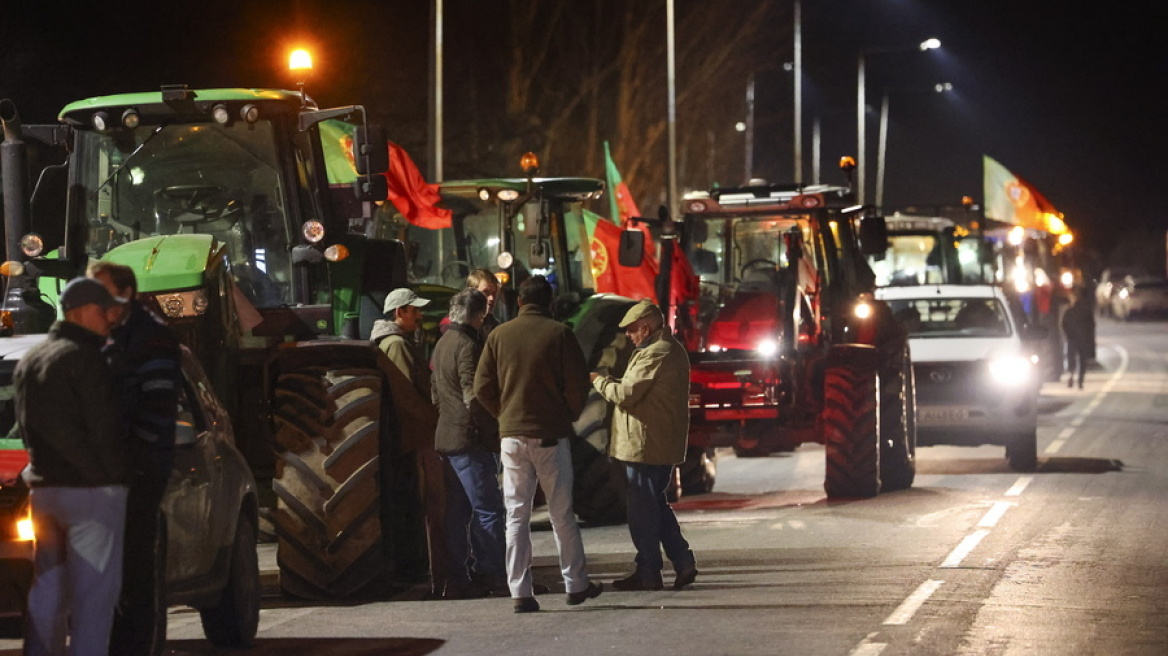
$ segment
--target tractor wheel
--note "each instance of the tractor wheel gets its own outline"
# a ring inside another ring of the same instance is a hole
[[[278,501],[273,521],[278,540],[277,555],[282,590],[288,595],[308,599],[334,599],[377,593],[390,572],[379,517],[379,442],[383,381],[378,371],[364,368],[332,369],[324,367],[306,367],[280,375],[276,380],[273,415],[278,453],[273,485]]]
[[[258,537],[256,521],[240,508],[234,540],[231,550],[228,578],[219,598],[214,605],[199,609],[205,634],[214,646],[222,648],[244,648],[251,645],[258,628],[260,605],[260,577],[256,546]]]
[[[880,439],[881,451],[879,455],[881,492],[911,488],[915,477],[915,392],[912,368],[907,346],[901,343],[882,364],[880,382]]]
[[[692,446],[687,448],[685,461],[678,466],[681,495],[692,495],[710,493],[714,489],[716,473],[716,464],[713,450]]]
[[[608,458],[610,409],[608,404],[595,390],[591,390],[584,410],[575,424],[576,437],[571,442],[574,473],[574,511],[583,522],[594,525],[619,524],[626,520],[627,483],[624,468],[621,464]]]
[[[876,366],[861,366],[854,364],[837,364],[826,369],[822,423],[827,458],[824,488],[829,498],[850,497],[872,497],[880,492],[879,441],[879,410],[878,406],[879,382]]]
[[[1023,472],[1034,472],[1037,467],[1037,429],[1013,436],[1010,444],[1006,448],[1006,455],[1008,463],[1013,470]]]

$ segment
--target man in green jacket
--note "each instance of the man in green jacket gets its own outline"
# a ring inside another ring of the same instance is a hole
[[[532,556],[530,521],[537,481],[544,490],[567,593],[567,605],[576,605],[601,594],[602,587],[590,581],[585,570],[585,553],[572,505],[573,474],[568,439],[573,433],[572,423],[584,408],[588,390],[587,365],[581,348],[572,330],[551,317],[552,288],[544,276],[536,275],[519,285],[519,316],[493,330],[488,337],[476,373],[474,389],[476,397],[486,410],[498,419],[503,469],[503,495],[507,514],[505,535],[508,584],[516,613],[538,612],[530,569]]]
[[[688,431],[689,360],[685,350],[664,325],[664,316],[657,306],[646,300],[633,305],[619,324],[637,348],[622,378],[591,373],[593,387],[615,407],[611,431],[610,455],[625,464],[628,482],[627,505],[628,528],[636,550],[636,569],[630,576],[613,582],[613,587],[620,591],[663,589],[661,547],[672,562],[676,575],[673,587],[678,590],[692,583],[698,574],[693,553],[666,498],[666,489],[672,478],[673,467],[685,459]]]

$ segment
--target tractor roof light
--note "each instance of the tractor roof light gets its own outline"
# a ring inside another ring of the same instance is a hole
[[[839,161],[839,168],[844,171],[849,172],[856,168],[856,161],[853,157],[849,156],[842,156]]]
[[[306,49],[295,49],[290,53],[288,66],[290,71],[302,78],[307,77],[313,69],[313,63],[311,54]]]
[[[134,108],[126,108],[121,115],[121,124],[128,129],[134,129],[138,127],[141,121],[140,113]]]
[[[91,118],[91,122],[94,128],[99,131],[106,131],[112,127],[111,118],[108,112],[100,111],[93,114]]]
[[[23,253],[28,257],[33,258],[41,255],[44,249],[44,242],[40,235],[34,233],[30,233],[23,236],[20,240],[20,247]]]
[[[521,157],[520,164],[521,168],[525,174],[534,174],[538,169],[540,164],[537,156],[531,152],[527,152]]]
[[[216,123],[223,125],[228,124],[231,119],[231,115],[227,105],[223,103],[218,103],[212,109],[212,116]]]
[[[485,187],[483,187],[478,189],[478,196],[482,201],[486,202],[490,201],[491,197],[491,190]]]
[[[513,189],[500,189],[496,194],[498,199],[505,202],[510,202],[516,200],[519,196],[519,192]]]
[[[250,124],[255,123],[259,118],[259,108],[257,105],[249,103],[242,106],[239,113],[240,119]]]
[[[305,222],[302,226],[302,234],[306,241],[313,244],[317,244],[323,240],[325,236],[325,226],[319,221],[311,220]]]

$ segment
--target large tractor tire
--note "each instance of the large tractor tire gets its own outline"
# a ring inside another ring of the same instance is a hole
[[[901,341],[895,348],[890,348],[882,358],[880,370],[880,466],[881,492],[906,489],[912,486],[916,474],[915,451],[915,391],[912,367],[907,344]]]
[[[591,390],[584,410],[574,426],[577,437],[572,442],[572,458],[574,470],[574,511],[581,520],[590,525],[620,524],[626,520],[627,481],[623,465],[608,458],[609,430],[611,411],[609,405],[596,391]]]
[[[379,440],[383,382],[378,370],[360,368],[333,369],[321,366],[299,368],[278,376],[275,383],[273,413],[278,454],[273,485],[278,501],[273,521],[278,540],[277,556],[281,587],[286,594],[300,598],[324,600],[380,594],[390,572],[379,515]]]
[[[879,379],[875,348],[858,346],[854,347],[841,347],[841,357],[834,358],[825,370],[823,415],[821,419],[827,460],[824,487],[829,498],[851,498],[876,496],[880,492]]]

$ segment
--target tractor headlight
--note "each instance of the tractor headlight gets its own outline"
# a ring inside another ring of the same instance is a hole
[[[20,247],[23,253],[28,257],[36,257],[42,254],[44,247],[44,242],[40,235],[34,233],[30,233],[23,236],[20,240]]]
[[[159,294],[155,296],[159,306],[164,315],[169,318],[178,318],[199,316],[205,313],[209,306],[209,300],[203,290],[194,290],[184,292]]]
[[[991,376],[995,382],[1006,385],[1019,385],[1031,380],[1034,363],[1032,359],[1020,356],[1011,356],[992,359],[987,362]]]
[[[758,354],[763,357],[771,357],[778,353],[779,343],[776,340],[767,338],[759,342],[756,348]]]
[[[305,222],[302,226],[302,235],[307,242],[314,244],[321,242],[325,236],[325,226],[319,221],[311,220]]]
[[[866,301],[859,301],[854,307],[854,313],[857,318],[862,319],[867,319],[873,315],[873,308],[871,304]]]

